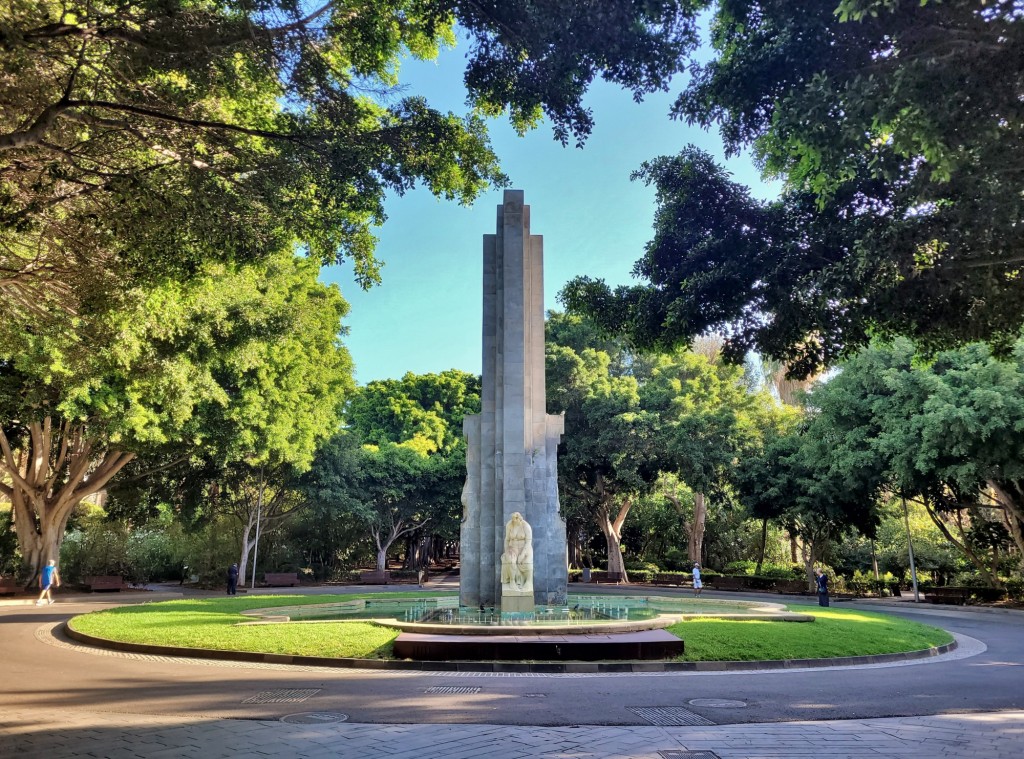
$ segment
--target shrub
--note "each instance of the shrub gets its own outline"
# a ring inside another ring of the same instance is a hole
[[[1007,580],[1006,585],[1007,596],[1010,600],[1017,603],[1024,603],[1024,579],[1018,578]]]
[[[686,552],[676,547],[671,547],[665,553],[663,559],[664,568],[670,570],[682,570],[686,568],[689,562]]]
[[[723,573],[731,575],[753,575],[756,568],[756,562],[748,560],[730,561],[723,569]]]

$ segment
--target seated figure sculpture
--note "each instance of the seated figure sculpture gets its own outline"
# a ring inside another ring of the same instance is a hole
[[[514,512],[505,527],[504,552],[501,556],[501,578],[503,593],[532,593],[533,589],[532,529],[519,512]]]

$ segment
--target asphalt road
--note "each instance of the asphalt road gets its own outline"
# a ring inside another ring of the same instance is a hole
[[[452,723],[505,725],[650,725],[630,708],[683,707],[720,725],[805,720],[829,720],[1024,709],[1024,612],[974,611],[951,607],[869,607],[873,610],[905,616],[963,635],[961,649],[950,656],[897,664],[846,668],[745,671],[725,673],[626,673],[599,675],[515,675],[358,671],[189,660],[92,651],[59,637],[58,622],[109,603],[90,602],[64,602],[48,607],[0,606],[0,711],[16,708],[46,714],[56,709],[143,715],[201,715],[205,718],[276,719],[299,711],[340,712],[356,723]],[[261,703],[269,690],[279,699],[283,690],[294,690],[293,701]],[[737,701],[734,708],[690,702],[702,699]]]

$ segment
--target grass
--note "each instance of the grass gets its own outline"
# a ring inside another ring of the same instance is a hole
[[[796,605],[790,605],[788,610],[812,614],[815,618],[814,623],[792,623],[755,620],[735,621],[716,619],[694,620],[678,623],[666,629],[685,641],[686,650],[679,661],[742,661],[827,658],[905,652],[925,649],[951,642],[953,638],[947,631],[880,613]]]
[[[117,641],[184,647],[344,658],[392,658],[392,641],[398,636],[398,630],[358,621],[322,624],[236,625],[246,619],[239,614],[247,609],[329,603],[354,598],[437,597],[437,592],[320,596],[263,596],[157,602],[95,612],[71,619],[70,626],[83,633]],[[709,619],[684,621],[667,629],[685,640],[686,650],[680,661],[807,659],[903,652],[924,649],[952,641],[948,632],[914,622],[871,612],[793,605],[790,610],[811,613],[817,618],[814,623],[798,623]]]

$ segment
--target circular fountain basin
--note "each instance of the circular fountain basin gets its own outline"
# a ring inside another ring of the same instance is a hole
[[[503,613],[497,609],[460,607],[456,596],[397,599],[352,599],[330,603],[248,610],[243,614],[257,618],[253,623],[368,621],[409,632],[446,635],[577,635],[632,632],[659,629],[689,618],[768,619],[779,621],[813,621],[812,616],[787,612],[783,605],[756,601],[730,601],[647,596],[589,596],[572,594],[563,606],[538,606],[530,613]]]

